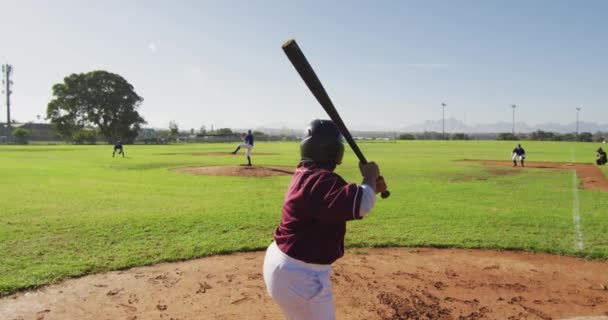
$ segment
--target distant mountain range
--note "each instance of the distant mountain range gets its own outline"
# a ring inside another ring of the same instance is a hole
[[[506,122],[483,124],[468,125],[461,121],[456,119],[445,119],[445,132],[454,133],[492,133],[511,132],[514,124]],[[529,125],[524,122],[515,122],[515,133],[529,133],[539,130],[562,133],[576,132],[576,122],[568,124],[546,123],[535,125]],[[442,132],[442,120],[428,120],[421,124],[417,124],[404,127],[398,130],[404,132],[418,132],[431,131]],[[599,131],[608,132],[608,124],[600,124],[592,122],[587,122],[579,121],[579,132],[589,132],[593,133]]]
[[[513,124],[509,122],[502,122],[482,124],[468,125],[461,121],[453,118],[445,119],[445,133],[452,133],[483,134],[494,134],[506,132],[511,132]],[[357,126],[353,125],[350,131],[355,136],[393,137],[398,133],[419,133],[427,131],[442,132],[442,120],[429,120],[422,123],[395,129],[356,130]],[[550,123],[551,122],[534,125],[529,125],[524,122],[515,122],[515,133],[530,133],[539,130],[560,133],[572,133],[576,132],[576,121],[568,124]],[[295,137],[300,137],[305,133],[303,128],[297,129],[290,128],[279,123],[266,124],[253,129],[259,131],[274,135],[278,135],[283,134]],[[604,132],[608,132],[608,123],[602,124],[580,121],[579,124],[579,132],[587,132],[594,133],[599,131]],[[244,132],[248,129],[233,129],[234,132]]]

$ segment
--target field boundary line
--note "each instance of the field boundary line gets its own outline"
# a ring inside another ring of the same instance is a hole
[[[572,177],[573,207],[572,212],[575,231],[575,249],[579,251],[584,250],[584,244],[582,226],[580,216],[580,205],[578,187],[578,179],[577,175],[576,170],[573,170]],[[571,156],[572,162],[575,162],[575,154],[573,149],[571,149]]]

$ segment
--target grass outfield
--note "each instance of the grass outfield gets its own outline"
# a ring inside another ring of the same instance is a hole
[[[183,166],[232,165],[244,163],[244,156],[191,156],[193,152],[225,152],[233,150],[234,144],[202,144],[198,145],[125,146],[127,158],[111,158],[111,146],[0,146],[0,297],[22,289],[49,283],[68,277],[165,261],[181,260],[221,253],[266,248],[280,217],[281,205],[290,177],[261,178],[196,176],[173,173],[166,169]],[[395,143],[362,143],[361,147],[369,159],[379,163],[392,193],[390,199],[378,201],[373,213],[362,221],[349,224],[346,243],[350,246],[423,246],[508,249],[539,251],[595,258],[608,258],[608,193],[573,188],[573,172],[530,168],[519,174],[494,175],[490,169],[478,163],[453,161],[461,159],[508,159],[515,144],[511,142],[481,141],[404,141]],[[594,161],[597,143],[523,142],[529,161]],[[253,152],[272,153],[251,158],[256,165],[296,165],[299,151],[297,143],[269,143],[259,142]],[[344,163],[337,171],[349,181],[360,182],[355,156],[348,150]],[[573,213],[574,195],[578,191],[581,227],[584,249],[577,250]]]

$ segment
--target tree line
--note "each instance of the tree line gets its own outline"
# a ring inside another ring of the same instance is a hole
[[[165,143],[178,140],[182,137],[230,137],[239,135],[228,128],[223,128],[207,130],[203,125],[197,133],[193,128],[188,132],[180,131],[176,122],[170,121],[168,130],[142,129],[146,123],[145,119],[137,112],[144,99],[135,92],[133,86],[120,75],[100,70],[86,73],[74,73],[64,78],[62,82],[52,86],[53,99],[47,105],[46,117],[59,137],[67,142],[82,144],[86,143],[93,144],[100,140],[104,140],[111,144],[120,141],[124,143],[133,143],[138,138],[146,143]],[[562,134],[540,130],[527,134],[500,133],[496,134],[471,134],[459,133],[443,134],[439,132],[403,133],[397,137],[401,140],[469,140],[476,139],[519,140],[600,142],[608,139],[608,133],[598,132],[594,134],[587,132]],[[16,143],[27,143],[29,132],[22,128],[16,128],[12,133]],[[261,132],[253,132],[258,140],[277,140],[276,136],[268,136]],[[278,137],[281,140],[290,140],[294,138],[285,135]]]
[[[578,134],[574,133],[560,133],[538,130],[531,133],[518,133],[514,135],[513,133],[477,133],[471,134],[459,133],[443,134],[440,132],[430,131],[418,133],[403,133],[399,135],[399,140],[510,140],[514,141],[521,140],[550,141],[567,141],[590,142],[602,142],[608,140],[608,132],[598,132],[594,133],[586,132],[582,132]]]
[[[232,132],[231,128],[222,128],[207,130],[203,125],[197,133],[193,128],[188,131],[181,131],[176,121],[170,121],[167,129],[146,129],[142,127],[147,121],[139,114],[138,110],[144,99],[135,92],[133,86],[120,75],[100,70],[86,73],[74,73],[64,78],[62,83],[55,84],[52,88],[53,98],[47,105],[46,119],[49,119],[54,131],[63,141],[79,144],[95,144],[99,140],[104,140],[109,143],[115,143],[119,140],[123,143],[133,143],[137,141],[143,143],[165,143],[181,141],[197,137],[227,137],[231,139],[239,139],[240,133]],[[27,143],[30,135],[29,131],[22,128],[16,128],[12,133],[16,143],[22,144]],[[262,132],[254,131],[254,136],[260,140],[285,140],[291,138],[286,136],[269,136]]]
[[[596,132],[595,134],[590,132],[570,133],[560,133],[538,130],[528,134],[518,134],[514,135],[511,133],[500,133],[497,138],[497,140],[522,140],[545,141],[567,141],[590,142],[601,142],[605,141],[608,136],[608,132]]]
[[[132,85],[119,75],[105,71],[94,71],[86,73],[75,73],[65,77],[63,83],[55,84],[52,88],[54,98],[47,105],[47,116],[59,136],[65,140],[78,143],[88,142],[93,144],[99,136],[111,144],[120,141],[124,143],[130,143],[136,138],[142,125],[147,123],[137,110],[144,99],[136,93]]]

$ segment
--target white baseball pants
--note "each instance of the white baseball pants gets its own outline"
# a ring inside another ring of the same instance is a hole
[[[335,311],[330,277],[331,265],[324,265],[307,263],[290,257],[283,253],[273,240],[266,252],[263,269],[263,274],[268,293],[273,300],[278,304],[287,320],[335,320]]]
[[[238,146],[241,148],[245,148],[246,150],[246,156],[250,158],[251,150],[253,147],[253,145],[250,145],[246,143],[243,143]]]

